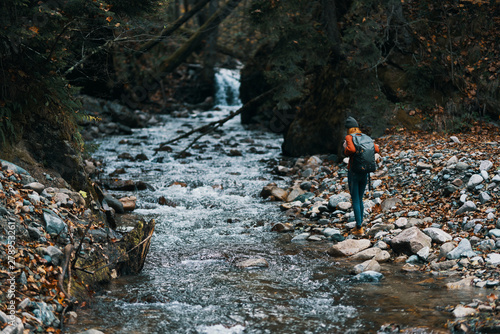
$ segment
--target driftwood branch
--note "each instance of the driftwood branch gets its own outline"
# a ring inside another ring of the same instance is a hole
[[[72,262],[72,268],[74,268],[77,261],[79,257],[80,252],[83,245],[84,240],[86,236],[92,225],[92,222],[89,222],[85,231],[82,237],[79,245],[76,251],[75,257],[73,261]]]
[[[75,64],[69,68],[64,72],[64,76],[65,76],[74,71],[77,67],[85,62],[91,57],[96,54],[102,51],[109,49],[112,45],[114,41],[107,41],[106,43],[98,47],[93,50],[88,54],[81,59]]]
[[[58,286],[61,292],[63,292],[66,297],[70,299],[72,299],[72,298],[69,292],[69,282],[68,285],[68,291],[65,289],[64,284],[64,278],[68,270],[71,270],[69,266],[73,250],[73,245],[71,244],[67,244],[69,245],[66,245],[63,251],[64,258],[62,267],[62,271],[59,275],[58,280]]]
[[[77,267],[74,268],[77,270],[83,271],[92,275],[99,271],[108,267],[116,263],[125,255],[131,252],[152,238],[153,234],[151,234],[143,240],[138,244],[129,250],[124,253],[126,254],[121,255],[114,260],[107,264],[96,269],[92,271],[87,270],[87,268],[94,266],[105,261],[106,260],[102,260],[96,263],[83,268]]]
[[[181,139],[186,138],[195,133],[202,133],[185,149],[181,152],[184,152],[190,147],[198,140],[205,135],[213,131],[217,128],[221,126],[225,123],[248,109],[253,108],[263,103],[263,102],[267,97],[275,92],[278,89],[275,87],[256,97],[248,102],[243,106],[235,112],[231,112],[229,115],[222,119],[215,121],[194,129],[186,133],[172,139],[166,142],[160,144],[160,146],[153,155],[156,155],[163,147],[167,145],[178,141]]]

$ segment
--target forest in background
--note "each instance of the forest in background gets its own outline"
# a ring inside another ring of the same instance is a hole
[[[344,1],[334,0],[254,0],[174,0],[168,1],[106,0],[5,0],[0,6],[0,157],[7,158],[17,154],[13,147],[23,145],[36,161],[54,167],[68,165],[67,156],[74,156],[73,166],[80,166],[85,145],[78,131],[79,121],[93,118],[82,110],[78,95],[84,94],[118,101],[132,108],[167,113],[178,107],[194,106],[210,100],[214,93],[214,73],[216,67],[242,68],[240,96],[244,104],[265,93],[270,97],[242,114],[243,123],[260,122],[274,132],[284,132],[283,152],[288,155],[339,152],[343,134],[343,121],[347,114],[354,115],[370,134],[378,136],[391,127],[444,131],[477,131],[477,120],[496,121],[500,115],[499,54],[500,0],[457,0],[431,1],[393,0]]]

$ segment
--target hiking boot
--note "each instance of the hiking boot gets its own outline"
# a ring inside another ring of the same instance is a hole
[[[364,228],[362,227],[356,227],[352,230],[352,234],[355,236],[359,236],[359,237],[364,235]]]

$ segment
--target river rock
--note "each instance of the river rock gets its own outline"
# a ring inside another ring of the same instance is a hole
[[[29,305],[34,308],[33,313],[43,324],[47,326],[51,326],[55,320],[57,320],[54,314],[54,307],[51,305],[49,305],[44,302],[33,302]]]
[[[370,271],[380,272],[380,270],[381,268],[379,263],[375,260],[371,259],[364,262],[355,266],[353,269],[353,270],[355,274],[359,274],[363,272]]]
[[[446,242],[448,243],[444,243],[440,248],[439,258],[446,258],[449,253],[455,248],[455,246],[453,242]]]
[[[272,196],[275,200],[283,201],[286,201],[288,193],[287,191],[283,189],[276,186],[276,184],[272,183],[267,185],[261,190],[260,197],[267,198]]]
[[[129,197],[124,197],[119,199],[123,206],[123,210],[126,211],[131,211],[135,210],[136,206],[136,202],[137,198],[134,196],[127,196]]]
[[[491,229],[488,233],[489,236],[494,236],[496,238],[500,238],[500,229],[494,228],[496,229]]]
[[[356,240],[354,239],[347,239],[333,246],[327,251],[329,255],[336,257],[349,256],[353,255],[361,251],[370,247],[371,243],[369,240],[365,239]]]
[[[306,232],[304,232],[292,238],[291,242],[301,242],[305,241],[309,238],[311,234]]]
[[[125,212],[123,204],[120,200],[117,199],[113,196],[109,194],[105,194],[104,197],[103,202],[105,201],[109,207],[113,208],[116,212],[122,214]]]
[[[352,206],[351,202],[341,202],[338,204],[338,208],[341,210],[345,211],[349,210]]]
[[[496,253],[491,253],[487,255],[486,262],[487,263],[491,265],[498,266],[500,263],[500,254]]]
[[[63,252],[59,249],[56,247],[52,246],[48,246],[45,250],[45,254],[49,255],[52,261],[52,265],[53,264],[57,266],[61,264],[63,257]]]
[[[350,200],[350,196],[348,194],[342,193],[340,194],[336,194],[332,196],[329,198],[327,206],[330,211],[335,211],[340,203],[343,202],[347,202]]]
[[[367,233],[369,236],[373,236],[382,231],[389,231],[394,229],[395,227],[395,225],[394,224],[390,224],[376,223],[378,224],[374,224]]]
[[[469,167],[470,166],[466,163],[462,161],[459,161],[456,165],[456,167],[455,168],[460,171],[464,171],[468,169]]]
[[[312,187],[312,182],[310,181],[305,181],[300,184],[300,188],[305,191],[310,191]]]
[[[369,248],[351,256],[350,259],[356,261],[363,261],[370,260],[372,259],[377,261],[378,262],[385,262],[389,260],[390,259],[390,255],[388,252],[377,247],[372,247],[374,248]]]
[[[430,164],[419,161],[416,166],[417,167],[417,171],[428,170],[432,169],[433,168],[432,164]]]
[[[45,209],[43,209],[43,216],[45,223],[45,228],[46,232],[52,235],[57,235],[67,228],[67,226],[65,222],[57,215],[53,212],[49,210]]]
[[[450,140],[454,143],[459,144],[461,143],[459,139],[455,136],[450,136]]]
[[[403,253],[411,255],[412,254],[417,254],[419,250],[425,247],[431,247],[431,238],[420,231],[419,227],[412,227],[405,230],[400,233],[395,237],[391,240],[391,245],[393,249],[396,253]]]
[[[423,230],[423,232],[429,236],[432,240],[434,242],[442,244],[452,240],[452,236],[444,231],[438,228],[434,228],[430,227]]]
[[[424,247],[417,252],[417,256],[421,259],[425,261],[427,261],[428,258],[430,254],[430,248],[428,247]]]
[[[473,174],[475,175],[472,175],[467,184],[467,186],[469,189],[473,189],[476,186],[480,184],[484,181],[484,179],[481,175],[477,174]]]
[[[459,281],[450,283],[447,283],[446,286],[449,289],[460,289],[467,288],[472,286],[472,283],[475,277],[473,276],[469,276],[471,277],[467,277]]]
[[[35,191],[39,194],[41,194],[45,188],[46,187],[42,184],[38,182],[33,182],[24,186],[24,188],[29,189],[31,189]]]
[[[493,166],[493,162],[486,160],[481,161],[481,162],[479,167],[480,171],[486,171],[490,170]]]
[[[453,314],[456,317],[454,318],[459,318],[466,317],[472,315],[476,313],[476,310],[473,308],[469,307],[465,307],[461,305],[459,305],[454,309]]]
[[[476,254],[472,249],[471,244],[469,240],[464,238],[460,242],[457,247],[448,253],[446,257],[449,259],[458,259],[462,257],[472,257],[476,255]]]
[[[492,199],[490,195],[489,194],[485,192],[481,192],[479,195],[479,197],[481,204],[485,204],[486,203]]]
[[[344,241],[345,239],[341,231],[335,228],[325,228],[322,233],[323,233],[323,235],[332,241],[337,242]]]
[[[299,188],[301,187],[295,187],[291,189],[291,190],[288,194],[286,198],[286,202],[290,202],[294,201],[297,197],[305,193],[305,191],[301,189]]]
[[[383,279],[384,275],[379,272],[373,271],[367,271],[360,273],[353,277],[353,280],[360,282],[379,282]]]
[[[12,170],[14,173],[19,174],[23,174],[30,175],[29,172],[22,168],[12,163],[5,160],[0,159],[0,165],[1,165],[3,170]]]
[[[438,262],[432,262],[430,265],[431,269],[437,271],[443,271],[448,270],[452,268],[457,264],[456,260],[446,260],[448,261]]]
[[[383,201],[382,200],[381,207],[382,211],[386,211],[390,210],[398,204],[402,203],[401,199],[397,198],[393,197],[395,198],[388,198]]]
[[[314,198],[315,197],[314,193],[308,192],[304,192],[306,193],[303,193],[294,198],[292,201],[298,201],[302,203],[303,203]],[[287,199],[291,197],[290,194]]]
[[[455,213],[455,215],[459,215],[465,212],[472,211],[477,211],[477,208],[473,201],[466,201]]]
[[[405,228],[409,227],[408,224],[408,219],[405,217],[401,217],[397,219],[394,224],[395,226],[401,229],[405,229]]]
[[[269,265],[267,261],[265,259],[261,258],[253,258],[255,259],[250,259],[246,260],[236,263],[236,265],[237,267],[246,269],[253,268],[261,268],[268,267]]]
[[[105,187],[110,189],[111,190],[124,191],[128,191],[149,190],[154,191],[155,189],[154,187],[149,184],[142,181],[125,180],[115,179],[108,179],[107,181],[106,179]]]
[[[36,241],[40,239],[43,235],[43,232],[38,228],[29,226],[27,229],[28,231],[29,236],[31,239],[32,240]]]
[[[372,246],[378,248],[379,248],[383,250],[388,250],[390,248],[388,244],[385,242],[381,240],[379,240]]]
[[[17,317],[14,317],[13,322],[13,324],[10,324],[12,320],[10,318],[8,315],[1,311],[0,312],[0,323],[8,324],[0,333],[3,334],[23,334],[25,329],[22,320]]]
[[[280,233],[292,232],[294,230],[294,226],[292,224],[288,223],[278,223],[274,225],[271,230],[272,231]]]
[[[458,158],[455,156],[453,156],[447,160],[446,165],[449,166],[456,165],[458,162]]]

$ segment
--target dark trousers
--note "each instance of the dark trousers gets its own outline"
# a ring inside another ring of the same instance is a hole
[[[368,180],[367,173],[357,173],[348,171],[348,185],[351,196],[353,208],[354,213],[357,227],[361,227],[363,220],[364,208],[363,201],[363,197],[367,184]]]

